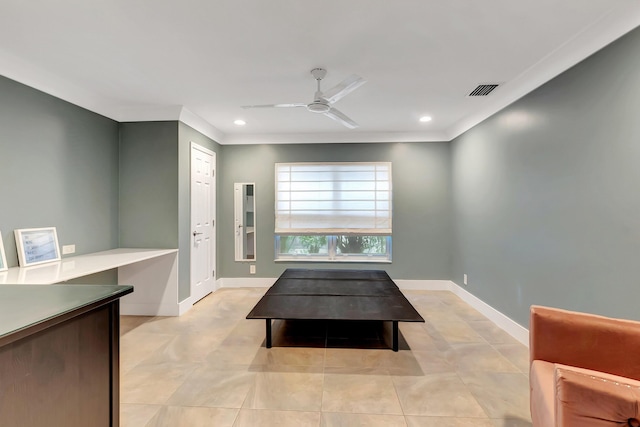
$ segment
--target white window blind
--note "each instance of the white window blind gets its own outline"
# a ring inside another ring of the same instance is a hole
[[[375,162],[369,163],[360,162],[356,163],[276,163],[276,173],[275,234],[341,234],[392,235],[392,195],[391,162]]]

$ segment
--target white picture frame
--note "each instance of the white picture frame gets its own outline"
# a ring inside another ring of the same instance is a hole
[[[24,267],[62,260],[61,259],[56,229],[55,227],[40,228],[18,229],[14,230],[17,250],[20,267]]]
[[[1,232],[0,234],[0,272],[3,272],[8,270],[8,268],[5,254],[3,242]]]

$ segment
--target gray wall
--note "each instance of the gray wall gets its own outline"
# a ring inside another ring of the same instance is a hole
[[[120,212],[119,242],[121,247],[156,248],[178,248],[178,121],[150,122],[121,123],[120,128],[119,196]]]
[[[223,163],[219,144],[185,124],[179,122],[178,131],[179,169],[179,201],[178,205],[179,257],[179,300],[182,301],[190,295],[190,251],[193,240],[191,235],[190,186],[190,169],[191,141],[216,153],[216,174],[220,176]],[[219,235],[217,235],[217,247],[220,247]],[[216,261],[216,268],[218,271],[220,262]],[[220,256],[218,251],[217,259],[219,260]],[[218,273],[217,278],[221,277]]]
[[[640,296],[638,268],[640,252],[640,199],[638,192],[640,171],[640,30],[635,30],[453,141],[452,170],[454,218],[453,269],[452,280],[462,286],[462,274],[468,273],[468,290],[495,308],[524,325],[528,326],[528,309],[531,304],[540,304],[628,318],[640,318],[636,302]]]
[[[180,302],[190,296],[190,145],[192,141],[213,151],[219,151],[218,144],[187,125],[176,121],[165,122],[138,122],[121,124],[120,139],[120,219],[119,240],[122,247],[179,248],[178,275],[178,298]]]
[[[9,266],[18,266],[13,230],[19,228],[56,226],[60,245],[76,244],[76,255],[118,247],[118,123],[41,92],[0,76],[0,227]]]
[[[218,258],[220,262],[221,277],[249,277],[249,262],[234,262],[233,209],[233,182],[255,182],[257,259],[255,263],[257,271],[256,277],[277,277],[286,267],[345,268],[385,269],[395,279],[450,279],[450,265],[450,147],[449,143],[403,143],[373,144],[315,144],[222,146],[224,158],[222,179],[218,181],[218,214],[219,218],[218,237]],[[274,163],[279,162],[296,162],[301,161],[391,161],[393,170],[393,264],[345,263],[332,263],[314,264],[274,262]]]

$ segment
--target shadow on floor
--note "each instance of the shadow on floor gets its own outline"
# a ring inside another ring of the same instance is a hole
[[[277,347],[301,347],[326,348],[386,349],[391,349],[391,339],[390,322],[372,321],[348,321],[326,320],[275,320],[272,326],[272,346]],[[398,332],[399,350],[410,350],[408,345],[401,331]]]
[[[339,359],[332,362],[338,365],[328,366],[319,366],[321,373],[324,368],[338,370],[342,373],[350,372],[366,375],[392,374],[398,376],[424,376],[423,370],[400,331],[399,334],[399,352],[394,352],[391,348],[391,331],[390,322],[371,321],[277,320],[272,325],[272,350],[295,347],[315,349],[326,349],[365,350],[359,353],[347,352],[333,355]],[[260,353],[252,364],[251,370],[268,371],[285,369],[289,372],[293,367],[285,367],[274,361],[283,356],[274,356],[273,363],[264,363],[264,353]],[[265,348],[265,340],[260,347]],[[308,373],[308,366],[303,369]]]
[[[503,427],[532,427],[532,422],[528,420],[513,416],[514,417],[509,417],[504,419],[504,422]]]

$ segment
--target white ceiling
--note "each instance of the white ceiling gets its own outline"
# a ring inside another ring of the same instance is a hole
[[[640,1],[636,0],[275,0],[0,0],[0,74],[119,121],[181,120],[224,144],[253,143],[331,142],[440,141],[451,139],[632,29],[640,25]],[[353,131],[324,116],[299,109],[240,109],[240,105],[311,102],[316,85],[309,71],[316,66],[329,70],[322,88],[327,89],[354,73],[368,82],[334,105],[361,125]],[[466,95],[480,83],[501,83],[489,97],[471,98]],[[428,124],[417,121],[422,114],[434,117]],[[232,124],[239,117],[248,123],[243,128]]]

